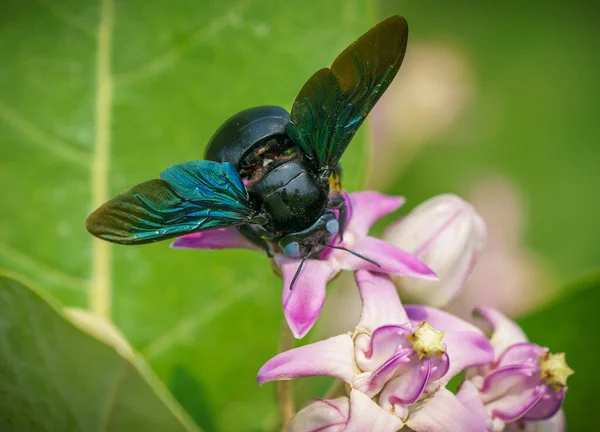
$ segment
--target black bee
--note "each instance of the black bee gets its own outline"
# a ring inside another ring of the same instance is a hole
[[[160,177],[137,185],[115,197],[94,211],[87,220],[87,230],[99,238],[120,244],[143,244],[210,229],[234,226],[247,238],[264,249],[270,255],[280,253],[293,257],[316,257],[328,246],[336,235],[343,236],[346,213],[346,205],[342,195],[338,162],[358,129],[398,72],[405,53],[408,33],[407,23],[402,17],[393,16],[375,26],[344,50],[329,67],[319,70],[307,81],[296,98],[290,114],[282,107],[266,106],[247,109],[228,119],[217,131],[208,144],[204,160],[185,162],[166,169]]]

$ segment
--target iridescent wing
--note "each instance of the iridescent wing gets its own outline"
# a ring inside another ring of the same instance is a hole
[[[128,244],[140,244],[158,241],[194,232],[217,228],[247,224],[251,222],[253,213],[249,203],[247,192],[237,172],[231,164],[203,160],[183,163],[171,167],[162,172],[160,179],[153,179],[137,185],[107,202],[92,213],[88,218],[86,224],[88,231],[99,238],[115,243]]]
[[[407,22],[401,16],[393,16],[374,27],[347,48],[336,58],[331,67],[319,70],[308,80],[297,96],[291,111],[291,123],[287,125],[286,132],[312,162],[313,168],[322,174],[327,175],[334,169],[349,143],[368,114],[392,81],[399,69],[405,54],[408,32]]]

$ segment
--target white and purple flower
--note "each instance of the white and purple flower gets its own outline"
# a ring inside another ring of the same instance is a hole
[[[280,268],[284,280],[282,298],[284,313],[290,328],[295,337],[302,338],[312,327],[316,321],[324,304],[327,282],[337,275],[341,270],[363,270],[428,279],[437,279],[434,272],[413,255],[385,241],[367,235],[374,222],[399,208],[404,202],[404,198],[384,195],[376,192],[366,191],[350,194],[344,194],[347,207],[347,221],[343,239],[338,235],[332,239],[331,247],[325,249],[317,259],[307,259],[292,289],[288,289],[302,260],[277,253],[273,258]],[[182,236],[173,243],[173,248],[209,249],[242,248],[262,251],[238,232],[237,228],[225,228]],[[350,253],[332,247],[342,247],[351,250],[376,262],[377,266]]]
[[[495,360],[488,365],[467,370],[467,380],[462,384],[457,396],[461,402],[483,421],[489,431],[538,431],[559,432],[564,431],[564,418],[561,408],[567,389],[566,380],[573,372],[566,363],[564,353],[554,354],[549,353],[548,349],[529,342],[521,329],[513,322],[497,311],[486,308],[480,308],[475,311],[493,331],[491,342],[495,352]]]
[[[446,307],[462,290],[478,260],[486,239],[486,225],[472,205],[454,194],[442,194],[426,200],[401,219],[389,227],[384,234],[383,239],[392,244],[415,255],[436,272],[439,280],[426,280],[408,279],[401,276],[396,276],[392,279],[401,290],[402,294],[412,301],[437,307]]]
[[[366,430],[397,431],[405,425],[416,431],[486,431],[485,427],[459,401],[444,385],[465,368],[488,364],[493,360],[493,349],[484,334],[474,326],[439,310],[417,306],[403,307],[393,284],[388,276],[362,270],[355,273],[363,304],[363,308],[359,322],[353,333],[340,335],[279,354],[267,362],[258,373],[258,383],[312,376],[332,376],[346,383],[350,396],[331,400],[317,400],[299,412],[289,426],[290,431],[314,431],[327,430],[362,431]],[[439,331],[442,326],[446,332]]]

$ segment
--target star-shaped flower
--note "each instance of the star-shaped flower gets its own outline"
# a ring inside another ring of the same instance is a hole
[[[484,428],[444,385],[466,367],[485,364],[493,360],[492,347],[483,333],[474,326],[439,310],[417,306],[403,307],[391,279],[386,275],[361,270],[355,274],[363,303],[361,317],[354,331],[284,352],[272,358],[258,372],[258,383],[312,376],[331,376],[346,382],[350,397],[331,400],[318,400],[298,413],[287,430],[294,431],[313,431],[326,430],[362,431],[366,430],[397,431],[405,425],[415,431],[430,431],[453,432],[458,430],[484,432]]]

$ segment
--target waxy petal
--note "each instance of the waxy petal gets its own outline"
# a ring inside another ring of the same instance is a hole
[[[492,428],[492,419],[487,413],[484,405],[480,397],[479,392],[475,385],[470,381],[464,381],[461,385],[456,395],[457,399],[470,411],[477,420],[479,422],[485,425],[486,429],[491,430]]]
[[[486,229],[483,220],[469,203],[454,195],[446,194],[436,196],[422,203],[385,232],[383,239],[398,247],[414,254],[436,272],[440,280],[434,282],[396,278],[395,280],[407,295],[418,302],[437,307],[447,306],[463,288],[478,259],[486,239]]]
[[[460,403],[454,394],[442,387],[433,393],[431,397],[416,405],[411,414],[410,418],[406,424],[413,430],[421,432],[488,432],[484,423],[483,423]]]
[[[350,394],[350,411],[349,420],[346,427],[345,432],[364,432],[368,431],[387,432],[398,432],[403,426],[403,422],[397,417],[382,408],[367,396],[361,392],[353,389]]]
[[[335,269],[326,261],[311,259],[306,260],[302,269],[292,289],[289,288],[301,261],[297,259],[281,258],[279,262],[283,277],[283,285],[282,298],[284,313],[289,326],[295,338],[302,338],[312,327],[316,321],[324,304],[326,292],[326,285],[331,276],[335,273]]]
[[[347,423],[350,409],[350,403],[349,398],[344,396],[332,400],[318,399],[310,403],[296,414],[287,426],[286,432],[339,432],[344,431]]]
[[[409,348],[412,352],[412,346],[405,337],[413,332],[409,327],[397,325],[381,326],[375,330],[370,337],[366,334],[359,334],[355,339],[355,359],[358,367],[363,371],[373,371],[379,368],[395,354],[399,350]]]
[[[349,197],[351,202],[352,216],[348,225],[348,230],[353,232],[360,236],[365,236],[375,222],[384,216],[396,210],[403,205],[405,201],[405,197],[385,195],[374,191],[364,191],[350,194]]]
[[[446,376],[449,372],[450,368],[450,361],[447,352],[442,355],[441,359],[440,357],[431,357],[429,360],[431,364],[431,373],[429,379],[430,383],[441,379]]]
[[[561,409],[567,388],[566,387],[558,391],[556,391],[549,387],[547,387],[545,393],[535,406],[534,406],[523,416],[523,420],[532,421],[546,420],[554,416]]]
[[[414,378],[411,372],[414,369],[419,369],[419,363],[416,359],[416,356],[410,356],[415,352],[411,349],[405,349],[390,358],[380,367],[375,371],[363,373],[356,376],[352,384],[354,388],[364,393],[370,397],[373,397],[380,392],[386,383],[396,376],[400,376],[409,375],[409,378]],[[422,386],[420,392],[425,387],[426,381]],[[430,375],[427,369],[427,376],[425,379]]]
[[[355,365],[353,352],[354,348],[352,340],[349,335],[343,334],[284,352],[277,355],[264,364],[258,373],[257,379],[259,384],[275,380],[285,380],[313,376],[330,376],[351,383],[353,378]]]
[[[390,278],[386,275],[374,273],[364,270],[360,270],[355,273],[355,279],[358,286],[362,302],[362,310],[360,319],[357,327],[366,329],[372,332],[379,327],[386,325],[399,324],[406,324],[410,321],[402,305],[396,289]]]
[[[449,370],[441,379],[442,383],[447,383],[454,377],[466,368],[484,365],[491,363],[494,359],[494,351],[488,339],[483,335],[470,331],[447,331],[443,339],[450,362]]]
[[[501,313],[491,308],[481,308],[475,308],[474,315],[484,320],[488,328],[485,330],[491,330],[492,335],[490,340],[495,351],[497,357],[501,355],[508,347],[514,344],[528,341],[527,337],[518,325]]]
[[[483,401],[491,416],[506,422],[516,421],[526,413],[541,399],[545,392],[546,386],[540,384],[539,371],[537,368],[529,366],[512,366],[497,370],[489,374],[485,379],[480,392]]]
[[[216,229],[185,235],[178,238],[171,244],[171,248],[198,249],[226,249],[230,248],[239,249],[249,249],[257,251],[263,251],[247,239],[234,227]]]
[[[396,404],[401,404],[406,405],[415,403],[423,392],[429,380],[431,371],[431,366],[430,359],[425,359],[422,361],[413,361],[406,370],[397,377],[387,382],[380,395],[380,404],[383,406],[392,406]]]
[[[352,254],[346,253],[340,263],[342,268],[348,270],[366,270],[383,273],[396,274],[433,280],[437,278],[434,272],[429,268],[415,256],[392,245],[382,240],[367,236],[358,239],[352,250],[378,263],[379,267]]]
[[[434,328],[445,332],[454,331],[472,331],[481,334],[483,334],[479,328],[447,312],[427,306],[405,305],[404,307],[408,317],[415,324],[419,324],[426,321]]]
[[[519,343],[512,345],[503,352],[494,364],[494,368],[500,368],[513,365],[527,365],[535,367],[539,367],[540,357],[548,352],[548,349],[544,348],[532,343],[523,342],[525,343]]]

